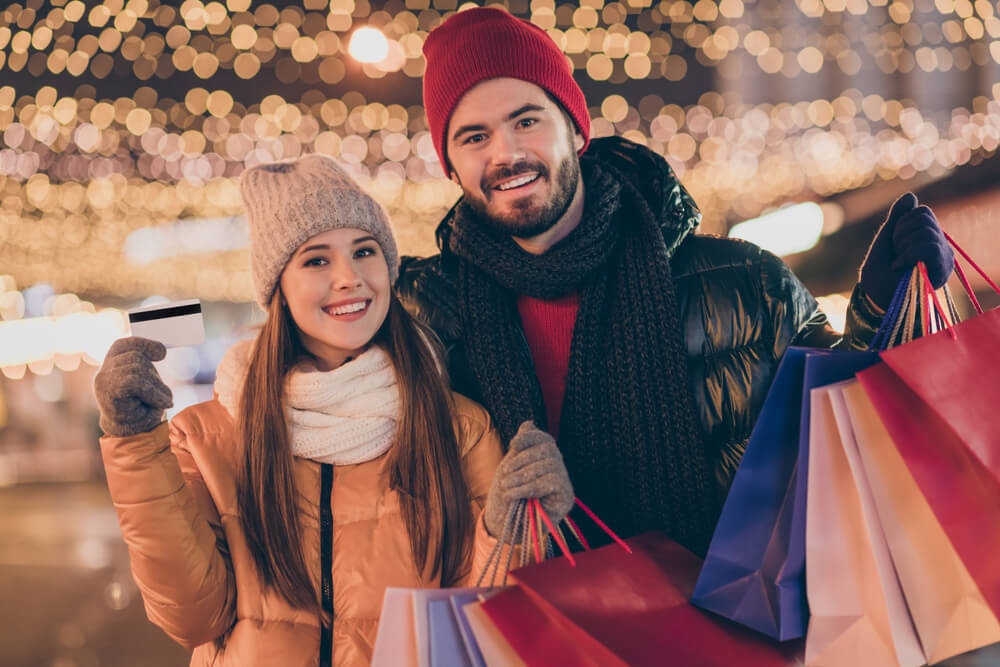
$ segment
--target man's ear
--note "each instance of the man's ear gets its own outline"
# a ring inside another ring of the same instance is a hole
[[[574,124],[574,137],[573,141],[576,152],[579,153],[583,148],[585,144],[585,140],[582,134],[578,131]]]
[[[461,183],[456,172],[449,168],[447,173],[450,180],[461,187]]]

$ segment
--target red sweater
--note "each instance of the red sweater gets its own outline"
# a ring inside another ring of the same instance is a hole
[[[550,300],[538,299],[522,295],[518,297],[518,306],[524,331],[530,350],[545,402],[549,433],[558,438],[561,411],[565,392],[572,336],[579,305],[579,293],[572,293],[562,298]]]

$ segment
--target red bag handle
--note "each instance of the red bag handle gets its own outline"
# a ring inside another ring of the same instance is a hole
[[[921,275],[924,294],[923,298],[926,304],[928,296],[932,299],[935,308],[941,319],[945,324],[945,328],[952,339],[956,339],[956,335],[954,331],[954,324],[950,322],[946,316],[931,282],[929,279],[925,263],[921,261],[917,265]],[[923,335],[926,336],[930,334],[930,320],[934,313],[925,313],[923,320]]]
[[[947,240],[960,255],[966,259],[970,264],[999,295],[1000,293],[1000,288],[973,259],[969,256],[967,252],[959,246],[949,234],[942,229],[942,232]],[[984,311],[974,294],[964,271],[960,265],[956,257],[954,261],[956,271],[963,286],[973,303],[978,314],[982,314]]]
[[[536,513],[541,516],[544,522],[563,553],[566,557],[572,566],[576,565],[575,560],[567,545],[564,541],[559,531],[555,527],[541,505],[539,499],[532,499],[531,502],[534,505]]]
[[[629,553],[631,554],[632,552],[631,548],[619,537],[584,504],[577,497],[574,502],[600,527],[622,547]]]

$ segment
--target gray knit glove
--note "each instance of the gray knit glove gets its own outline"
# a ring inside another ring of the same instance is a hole
[[[491,536],[500,538],[510,509],[518,500],[535,498],[539,499],[543,509],[555,525],[559,522],[573,509],[574,493],[560,452],[553,437],[549,434],[540,430],[530,421],[525,421],[510,443],[509,450],[497,468],[488,496],[484,512],[485,525]]]
[[[116,340],[112,345],[94,382],[95,392],[100,411],[100,426],[107,435],[122,437],[150,431],[164,420],[164,410],[173,404],[171,391],[163,382],[152,362],[165,359],[166,349],[161,342],[139,337],[130,337]]]

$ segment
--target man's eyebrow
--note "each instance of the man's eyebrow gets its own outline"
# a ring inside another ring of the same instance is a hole
[[[544,107],[532,103],[528,103],[511,112],[504,120],[512,120],[525,113],[533,112],[544,111]],[[452,135],[453,141],[464,134],[483,131],[487,129],[485,125],[477,124],[470,124],[459,127]]]

